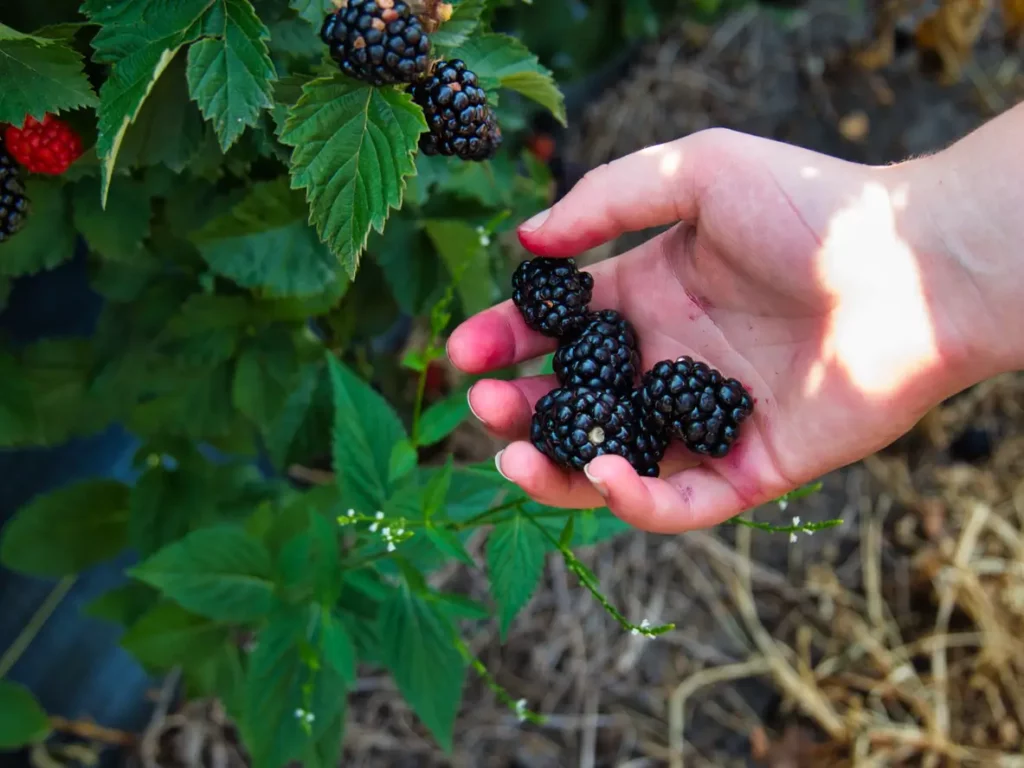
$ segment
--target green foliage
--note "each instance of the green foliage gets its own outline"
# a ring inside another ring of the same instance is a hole
[[[331,0],[71,0],[59,3],[0,3],[0,124],[55,113],[81,133],[86,153],[62,177],[26,177],[33,210],[23,230],[0,246],[0,311],[26,275],[54,269],[84,240],[90,284],[105,300],[93,335],[14,345],[0,338],[0,448],[52,446],[121,423],[140,439],[132,485],[91,478],[32,499],[0,534],[2,564],[26,574],[63,578],[51,598],[58,603],[79,572],[129,550],[138,560],[125,584],[92,601],[86,614],[124,627],[121,644],[155,675],[180,666],[188,695],[222,699],[257,766],[335,766],[340,758],[349,693],[362,667],[384,668],[439,745],[453,747],[465,673],[471,669],[520,719],[542,722],[515,694],[502,688],[462,639],[466,624],[494,621],[503,640],[541,582],[546,556],[557,556],[625,630],[655,636],[672,628],[630,623],[608,600],[575,552],[629,530],[606,509],[571,512],[535,504],[499,475],[490,461],[469,465],[454,460],[451,436],[469,417],[466,381],[435,381],[448,332],[462,319],[507,297],[510,260],[506,246],[513,224],[551,203],[551,173],[528,151],[522,129],[537,112],[567,122],[566,103],[552,73],[594,55],[603,62],[621,35],[649,34],[670,0],[649,0],[625,14],[621,3],[584,2],[585,22],[562,0],[530,4],[497,0],[460,0],[432,38],[437,56],[460,57],[478,74],[503,122],[505,145],[494,159],[479,164],[423,155],[417,148],[427,125],[423,112],[400,86],[373,88],[340,75],[318,34]],[[0,679],[0,750],[45,739],[50,723],[28,691]],[[454,562],[488,576],[491,593],[486,604],[429,588],[427,575]],[[35,630],[31,627],[0,660],[1,678]],[[488,533],[483,553],[470,547],[470,536],[481,527]]]

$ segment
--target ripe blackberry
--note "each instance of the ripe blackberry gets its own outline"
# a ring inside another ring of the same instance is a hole
[[[620,455],[635,465],[637,428],[635,413],[628,398],[620,398],[611,392],[580,388],[556,388],[537,402],[531,425],[530,439],[534,446],[558,465],[570,469],[581,470],[592,460],[603,455]]]
[[[4,141],[0,138],[0,243],[5,242],[22,228],[30,211],[30,204],[21,181],[20,169],[12,156],[7,150]]]
[[[513,300],[523,317],[528,327],[547,336],[557,338],[572,337],[582,330],[588,321],[588,305],[591,299],[594,282],[592,275],[578,270],[573,259],[538,257],[520,263],[512,276]]]
[[[715,458],[724,457],[738,436],[741,424],[752,414],[753,400],[741,383],[734,379],[725,379],[723,375],[706,364],[685,356],[673,361],[661,361],[643,376],[638,402],[655,431],[680,440],[692,451]]]
[[[424,111],[430,131],[420,136],[419,147],[427,155],[455,156],[468,161],[484,161],[494,156],[502,143],[503,137],[495,115],[487,102],[486,92],[478,84],[478,78],[460,59],[438,62],[431,76],[413,85],[410,90],[414,100]]]
[[[321,28],[321,38],[329,47],[331,58],[337,62],[342,72],[350,77],[377,86],[414,82],[425,74],[429,66],[430,40],[420,21],[412,12],[408,4],[400,0],[348,0],[347,4],[335,12],[327,15]]]
[[[630,395],[637,421],[637,434],[635,442],[634,462],[633,466],[641,476],[656,478],[660,475],[660,463],[663,458],[668,445],[668,438],[656,425],[652,418],[647,414],[643,407],[641,389],[634,389]]]
[[[621,395],[627,394],[632,390],[639,367],[639,357],[635,332],[632,326],[621,314],[614,310],[604,310],[588,315],[587,322],[579,336],[563,341],[553,357],[553,367],[559,384],[568,387],[585,387],[601,390],[609,390]]]

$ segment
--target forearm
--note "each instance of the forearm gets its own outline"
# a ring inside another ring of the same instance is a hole
[[[969,321],[975,357],[984,359],[990,373],[1024,369],[1024,104],[1020,104],[933,156],[915,162],[921,170],[910,177],[918,181],[908,191],[907,205],[926,204],[928,211],[927,222],[950,257],[963,268],[965,278],[959,299],[974,304]]]

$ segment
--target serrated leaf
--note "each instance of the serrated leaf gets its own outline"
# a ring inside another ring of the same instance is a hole
[[[75,237],[70,208],[61,181],[33,176],[26,180],[26,194],[30,201],[31,211],[18,235],[0,244],[0,275],[17,276],[51,269],[70,259],[74,253]]]
[[[503,641],[514,618],[529,601],[536,589],[543,571],[546,551],[546,538],[524,515],[517,515],[510,520],[496,526],[490,535],[487,545],[487,565],[492,594],[499,608],[500,635]]]
[[[0,83],[4,84],[0,92],[0,122],[21,126],[28,115],[40,121],[48,113],[58,114],[62,111],[96,106],[97,99],[83,71],[82,57],[71,48],[54,39],[24,35],[0,23]]]
[[[324,659],[349,683],[354,683],[356,679],[356,652],[353,642],[343,621],[338,617],[330,613],[325,612],[322,617],[323,627],[323,647]]]
[[[156,588],[188,610],[203,616],[224,621],[240,622],[257,620],[270,612],[273,602],[272,564],[270,556],[262,544],[246,535],[242,529],[229,526],[218,526],[198,530],[159,551],[131,571],[131,575]]]
[[[145,613],[121,638],[120,645],[131,653],[142,664],[152,669],[163,670],[181,663],[193,664],[206,657],[212,655],[230,639],[228,627],[189,612],[173,602],[162,601]]]
[[[323,371],[322,366],[317,363],[303,365],[295,384],[276,419],[265,426],[265,441],[272,461],[280,467],[286,462],[290,451],[310,413],[317,391],[320,387]]]
[[[117,555],[127,543],[129,489],[125,485],[111,480],[87,480],[68,486],[39,497],[20,509],[14,518],[5,526],[0,544],[0,560],[11,569],[31,575],[57,577],[75,574]]]
[[[417,466],[418,456],[416,448],[410,440],[402,440],[394,446],[389,460],[388,479],[389,486],[393,486],[412,471]]]
[[[182,0],[169,4],[160,0],[87,0],[81,10],[101,27],[92,41],[96,61],[113,64],[112,69],[100,92],[97,127],[98,131],[96,150],[102,162],[102,186],[101,199],[105,203],[119,151],[127,129],[137,118],[141,108],[156,83],[175,57],[181,47],[197,39],[201,31],[201,20],[214,0]]]
[[[323,634],[318,608],[281,608],[275,612],[259,635],[256,649],[250,656],[244,684],[244,711],[240,723],[246,744],[256,760],[255,767],[276,768],[300,758],[310,744],[330,736],[341,739],[336,726],[338,716],[344,711],[346,690],[345,680],[332,664],[320,662]],[[309,735],[303,729],[302,722],[295,714],[298,709],[308,711],[313,717]],[[308,696],[303,689],[309,686]]]
[[[287,176],[272,181],[258,183],[251,188],[245,198],[227,213],[209,222],[192,236],[204,258],[213,270],[244,287],[265,289],[272,296],[307,296],[319,293],[338,281],[347,281],[347,277],[340,272],[337,260],[319,239],[315,230],[307,223],[308,209],[301,193],[289,189]]]
[[[547,108],[562,125],[567,125],[564,97],[554,80],[552,72],[539,63],[538,58],[518,39],[504,34],[486,34],[470,38],[452,53],[450,57],[463,59],[477,73],[484,85],[496,83],[516,91]]]
[[[329,0],[290,0],[289,6],[297,12],[299,16],[318,29],[322,24],[327,13],[334,10]]]
[[[254,11],[249,0],[217,0],[216,6],[210,12],[221,26],[212,31],[217,37],[209,37],[194,44],[189,49],[187,74],[191,94],[207,120],[211,121],[219,139],[221,150],[226,153],[246,128],[255,124],[261,112],[272,105],[272,82],[276,74],[266,46],[269,33]]]
[[[485,8],[484,0],[461,0],[454,8],[451,18],[446,22],[435,32],[431,36],[432,45],[438,49],[450,49],[463,44],[476,29],[480,22],[481,16]]]
[[[357,274],[360,258],[371,230],[382,232],[390,210],[401,207],[406,177],[414,172],[413,156],[420,136],[427,128],[422,110],[414,104],[409,94],[394,88],[375,88],[338,75],[313,81],[304,87],[302,97],[292,109],[281,136],[282,142],[293,147],[291,170],[293,188],[304,188],[310,205],[310,220],[352,278]]]
[[[305,529],[283,544],[278,559],[279,581],[291,601],[314,599],[321,604],[329,605],[335,602],[341,588],[342,574],[337,524],[318,513],[307,510],[309,522]]]
[[[434,605],[403,589],[381,606],[379,622],[382,660],[392,674],[402,695],[445,750],[451,750],[454,721],[460,705],[465,671],[465,662],[453,643],[453,628],[449,619]]]
[[[454,431],[466,418],[470,412],[467,397],[465,391],[460,391],[455,394],[430,406],[423,414],[421,420],[418,441],[421,446],[429,446],[441,441]]]
[[[495,292],[494,284],[487,261],[487,252],[476,229],[464,221],[453,219],[433,219],[425,222],[426,231],[456,283],[456,288],[465,313],[470,316],[492,305]]]
[[[328,360],[334,400],[333,463],[339,486],[359,510],[371,513],[382,508],[389,497],[389,475],[391,455],[395,445],[408,438],[397,415],[384,399],[335,357],[331,356]]]
[[[29,689],[13,681],[0,679],[0,750],[14,750],[41,742],[51,733],[51,727],[47,715]]]
[[[427,482],[423,492],[423,514],[425,520],[429,520],[443,507],[451,485],[454,466],[452,456],[449,456],[443,468],[434,471]]]

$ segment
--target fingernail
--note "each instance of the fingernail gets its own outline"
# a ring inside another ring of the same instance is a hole
[[[472,385],[467,392],[467,403],[470,410],[473,416],[480,422],[486,426],[487,422],[477,413],[473,405],[472,400],[472,392],[475,385]]]
[[[550,209],[546,209],[525,222],[520,226],[520,230],[526,232],[532,232],[540,228],[550,216]]]
[[[495,457],[495,465],[497,470],[502,477],[509,482],[514,482],[503,472],[501,464],[501,459],[504,449],[498,452]]]
[[[585,475],[594,488],[603,498],[607,498],[609,494],[608,490],[604,482],[598,478],[595,477],[591,472],[590,464],[586,464],[584,468]]]

